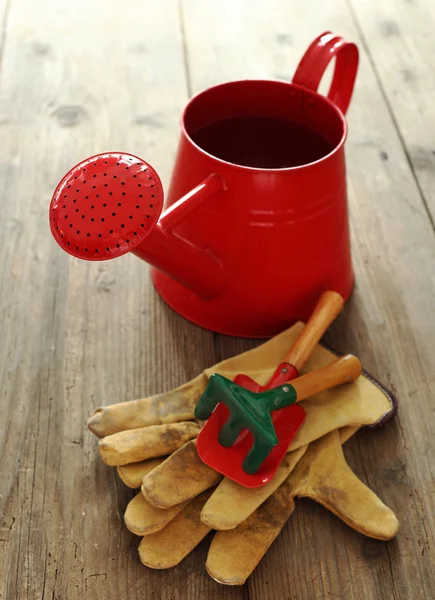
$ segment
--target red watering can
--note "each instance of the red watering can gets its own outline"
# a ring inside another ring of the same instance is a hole
[[[50,226],[56,241],[71,255],[89,260],[104,260],[117,257],[130,251],[152,265],[152,279],[159,293],[172,308],[194,323],[221,333],[246,337],[269,337],[284,329],[298,319],[307,320],[320,294],[327,289],[336,290],[346,301],[353,287],[347,207],[344,150],[347,128],[344,116],[350,101],[358,65],[358,52],[356,46],[330,33],[324,33],[311,44],[298,66],[292,82],[265,80],[247,80],[224,83],[203,91],[190,100],[181,118],[181,139],[164,212],[162,186],[158,175],[148,163],[130,154],[108,153],[86,159],[71,170],[57,186],[50,207]],[[316,90],[331,58],[336,58],[334,75],[328,97],[319,95]]]

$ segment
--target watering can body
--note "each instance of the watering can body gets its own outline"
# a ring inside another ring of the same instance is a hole
[[[168,208],[211,173],[217,173],[224,183],[224,189],[211,196],[174,229],[176,234],[218,257],[223,266],[224,277],[219,292],[212,298],[206,300],[157,268],[152,268],[152,279],[160,295],[174,310],[202,327],[230,335],[249,337],[269,337],[281,331],[298,319],[307,320],[320,293],[327,289],[337,290],[346,300],[351,292],[354,280],[351,261],[345,177],[345,161],[343,145],[325,160],[299,169],[270,170],[248,169],[218,161],[204,153],[183,131],[166,202]]]
[[[320,293],[328,289],[337,290],[346,301],[352,290],[354,279],[351,260],[344,146],[348,130],[344,116],[349,104],[357,71],[358,53],[356,46],[328,32],[315,39],[299,64],[292,82],[261,80],[234,81],[210,88],[191,99],[182,116],[179,146],[166,203],[169,207],[211,173],[217,174],[223,182],[222,189],[211,196],[177,226],[175,233],[215,256],[223,263],[224,277],[219,293],[206,301],[159,270],[153,269],[152,277],[157,290],[167,303],[188,319],[203,327],[227,334],[246,337],[267,337],[276,334],[298,319],[307,320]],[[223,122],[227,119],[258,115],[296,122],[318,132],[331,143],[331,152],[313,162],[295,167],[274,169],[254,168],[228,162],[210,154],[195,142],[195,132],[211,121]],[[317,88],[328,64],[334,56],[336,60],[334,75],[328,97],[318,95]]]

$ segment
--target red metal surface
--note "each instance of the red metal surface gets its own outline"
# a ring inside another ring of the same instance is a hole
[[[282,417],[278,421],[274,420],[275,430],[280,442],[271,452],[256,474],[248,474],[243,471],[242,464],[253,443],[252,433],[245,430],[231,447],[225,448],[219,444],[218,439],[219,433],[228,418],[229,410],[225,404],[219,403],[197,438],[197,451],[202,461],[227,477],[246,487],[252,488],[264,485],[272,479],[288,448],[287,439],[292,440],[305,419],[305,412],[302,407],[296,404],[277,411],[275,414],[281,413]],[[203,432],[207,426],[207,433]]]
[[[336,57],[336,61],[333,77],[327,97],[331,101],[345,114],[348,108],[352,95],[358,67],[358,50],[356,44],[345,41],[342,37],[326,32],[316,38],[311,44],[300,61],[293,78],[293,83],[317,91],[325,70],[332,59]]]
[[[305,420],[305,410],[299,405],[292,405],[272,413],[273,424],[279,441],[256,474],[246,474],[242,467],[243,462],[253,443],[252,434],[246,430],[240,434],[235,444],[228,448],[223,447],[218,440],[220,430],[228,418],[229,410],[225,404],[219,403],[215,410],[205,423],[197,439],[197,451],[202,461],[219,472],[240,484],[246,487],[260,487],[272,479],[276,472],[297,432]],[[245,374],[239,374],[234,378],[234,382],[256,393],[270,389],[295,379],[299,374],[297,369],[289,363],[281,363],[277,368],[267,384],[263,386]]]
[[[157,290],[169,305],[186,318],[208,329],[242,337],[270,337],[298,320],[308,318],[320,293],[327,289],[336,290],[347,300],[353,285],[347,208],[344,146],[347,130],[343,111],[348,105],[356,74],[358,54],[355,46],[332,34],[323,34],[311,45],[296,71],[294,83],[262,80],[236,81],[215,86],[192,98],[183,113],[181,138],[164,215],[156,222],[161,205],[161,187],[157,174],[143,160],[132,157],[145,182],[147,168],[156,184],[152,215],[142,223],[144,207],[136,208],[136,191],[131,171],[124,168],[129,202],[122,222],[116,209],[108,213],[108,221],[93,221],[84,198],[80,195],[80,208],[70,194],[75,176],[83,179],[83,164],[93,165],[91,158],[77,166],[58,186],[52,203],[50,221],[54,237],[66,251],[82,258],[97,260],[119,256],[130,249],[153,266],[152,277]],[[242,166],[211,156],[192,140],[198,130],[215,121],[249,116],[290,121],[316,132],[331,144],[331,152],[322,158],[300,166],[273,169]],[[315,92],[321,77],[331,57],[336,57],[335,73],[328,99]],[[104,189],[104,172],[100,171],[100,159],[117,157],[129,162],[131,155],[112,154],[98,157],[96,177]],[[129,218],[132,226],[128,231],[120,226]],[[61,191],[67,194],[68,203],[63,208]],[[73,228],[64,225],[73,215]],[[76,224],[79,218],[87,227]]]

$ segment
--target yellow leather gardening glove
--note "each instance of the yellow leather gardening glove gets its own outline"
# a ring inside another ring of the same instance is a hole
[[[203,510],[203,519],[206,525],[217,527],[234,527],[249,516],[285,479],[304,452],[306,444],[327,432],[350,423],[358,426],[375,422],[392,410],[392,402],[369,380],[362,376],[356,383],[321,394],[303,403],[308,414],[305,423],[291,446],[297,450],[288,454],[273,481],[262,489],[249,490],[224,479]],[[128,506],[125,517],[129,529],[139,535],[144,535],[165,527],[185,506],[187,501],[219,482],[223,478],[198,460],[193,440],[183,446],[158,467],[154,458],[152,466],[157,468],[150,471],[150,460],[118,467],[121,478],[132,487],[138,487],[143,478],[144,498],[139,494]],[[188,384],[189,394],[168,393],[169,404],[165,405],[162,395],[150,399],[117,405],[100,410],[91,418],[90,428],[98,427],[100,435],[105,428],[112,432],[115,424],[117,431],[132,424],[138,425],[137,403],[147,407],[147,412],[140,415],[141,423],[148,422],[154,425],[141,429],[139,434],[133,431],[122,432],[120,446],[119,435],[109,437],[99,443],[103,446],[103,458],[113,459],[113,448],[121,463],[137,459],[135,445],[137,440],[156,438],[156,429],[160,430],[157,446],[147,445],[147,456],[159,454],[169,454],[173,448],[168,446],[168,422],[176,415],[186,416],[186,396],[192,397],[191,390],[195,387],[198,399],[205,385],[204,381],[198,390],[198,378]],[[219,372],[230,378],[243,371],[263,382],[268,379],[279,361],[302,327],[301,323],[254,350],[224,362],[206,372]],[[325,365],[334,360],[335,355],[318,346],[307,366],[315,368]],[[220,520],[226,509],[227,521],[216,521],[217,517],[213,512],[213,502],[221,507]],[[262,362],[269,365],[268,370],[260,372],[254,369]],[[165,420],[167,425],[155,427],[157,414],[160,421]],[[178,427],[190,428],[192,423],[179,423]],[[158,510],[160,506],[173,507],[172,511]],[[133,436],[133,447],[125,444]],[[274,361],[268,359],[269,351],[273,353]],[[243,365],[239,367],[238,358],[243,359]],[[127,410],[129,405],[133,407],[132,411]]]
[[[305,453],[287,478],[263,504],[236,528],[216,533],[210,547],[206,564],[207,571],[218,582],[231,585],[242,585],[255,568],[292,513],[295,497],[309,497],[325,506],[349,525],[365,535],[386,541],[397,534],[398,522],[393,512],[384,505],[375,494],[364,485],[350,469],[344,458],[341,444],[358,430],[354,427],[347,427],[338,431],[334,431],[311,443]],[[189,504],[161,530],[142,539],[139,548],[139,555],[142,562],[149,567],[161,569],[173,566],[182,560],[211,530],[201,519],[204,508],[216,492],[210,495],[210,491],[204,493]],[[247,498],[258,490],[245,489]],[[219,514],[218,506],[215,515]],[[224,520],[227,514],[223,511]]]

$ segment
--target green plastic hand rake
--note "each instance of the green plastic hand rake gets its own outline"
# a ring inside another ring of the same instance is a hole
[[[231,450],[222,462],[240,460],[239,451],[236,441],[241,432],[246,429],[253,435],[253,443],[243,460],[243,472],[249,475],[255,474],[279,441],[272,420],[272,412],[293,404],[332,387],[355,380],[361,374],[361,363],[355,356],[347,355],[322,368],[307,374],[274,389],[255,393],[217,374],[211,376],[208,384],[195,409],[195,417],[200,420],[208,419],[220,401],[227,406],[229,415],[216,437],[207,434],[207,426],[201,431],[197,441],[198,454],[205,463],[224,474],[228,474],[228,464],[217,464],[214,459],[216,443]],[[241,474],[240,480],[235,480],[246,486],[246,478]]]

